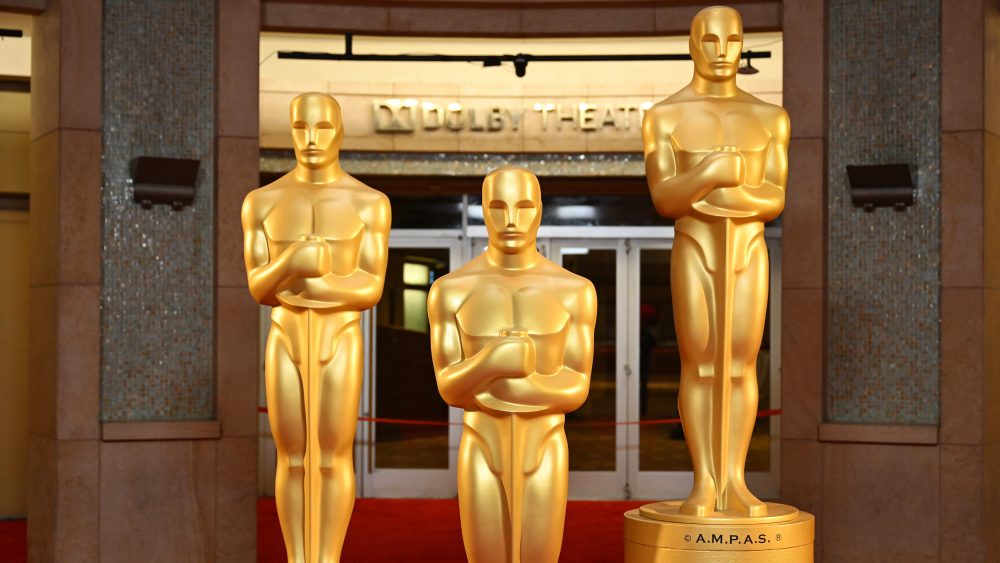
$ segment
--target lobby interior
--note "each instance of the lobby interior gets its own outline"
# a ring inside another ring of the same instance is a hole
[[[644,111],[691,80],[691,61],[455,62],[324,60],[294,54],[607,55],[687,53],[690,18],[710,3],[682,0],[312,2],[308,0],[0,0],[0,31],[18,31],[0,39],[0,356],[0,560],[57,561],[281,561],[285,557],[274,509],[275,448],[268,422],[262,365],[270,315],[248,292],[239,210],[247,193],[274,180],[295,166],[287,104],[302,91],[329,92],[344,109],[344,170],[388,195],[394,211],[385,288],[380,304],[364,318],[364,383],[354,453],[358,497],[344,560],[463,560],[454,474],[463,412],[440,401],[431,362],[425,301],[431,282],[482,253],[486,238],[480,195],[483,175],[503,164],[523,165],[538,174],[545,204],[538,249],[548,258],[594,282],[599,295],[590,398],[566,420],[570,452],[570,500],[562,560],[621,561],[621,512],[649,501],[686,496],[692,467],[677,418],[678,356],[668,275],[674,225],[656,215],[649,198],[639,125]],[[739,87],[790,114],[789,172],[784,213],[764,229],[771,267],[767,326],[758,362],[760,409],[746,468],[754,492],[816,515],[816,561],[1000,561],[1000,404],[1000,295],[1000,7],[983,0],[739,0],[747,50],[767,56],[744,60]],[[139,204],[133,160],[145,156],[194,160],[199,168],[193,198],[185,207]],[[854,204],[847,166],[908,164],[914,189],[912,206],[868,209]]]

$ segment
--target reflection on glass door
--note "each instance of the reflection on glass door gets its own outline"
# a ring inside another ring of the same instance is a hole
[[[394,234],[391,238],[383,294],[368,323],[370,349],[362,412],[377,420],[362,423],[360,428],[365,446],[359,453],[363,495],[386,497],[446,497],[455,495],[454,463],[460,427],[452,424],[460,421],[460,413],[443,402],[438,392],[431,357],[426,303],[430,285],[460,264],[461,246],[457,238],[434,239],[427,237],[402,238]]]
[[[438,395],[431,358],[426,302],[429,289],[434,280],[448,272],[450,263],[449,248],[390,248],[383,296],[376,310],[375,413],[378,418],[387,418],[448,423],[449,408]],[[448,426],[412,425],[393,423],[375,423],[374,468],[429,468],[448,469]]]
[[[669,280],[670,248],[639,248],[639,292],[638,311],[639,335],[638,339],[639,419],[645,422],[678,418],[678,395],[680,376],[680,361],[672,312],[671,290]],[[640,425],[639,467],[640,471],[688,471],[692,468],[680,423],[662,425]]]
[[[623,303],[623,271],[624,246],[621,241],[553,240],[548,243],[554,259],[569,271],[589,279],[595,285],[598,306],[594,338],[594,356],[589,393],[586,402],[577,410],[566,416],[566,430],[570,453],[569,457],[571,496],[578,498],[620,498],[624,493],[625,465],[619,444],[624,443],[625,435],[618,423],[623,415],[624,387],[619,350],[623,349],[624,337],[620,326]]]
[[[594,285],[597,292],[598,311],[595,331],[594,358],[588,399],[579,409],[567,415],[567,437],[570,449],[573,453],[569,461],[570,471],[615,471],[615,427],[610,423],[615,421],[616,407],[616,276],[616,249],[591,249],[584,247],[562,247],[560,251],[563,267],[572,272],[589,279]]]

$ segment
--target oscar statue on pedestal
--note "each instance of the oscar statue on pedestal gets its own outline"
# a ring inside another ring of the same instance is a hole
[[[691,83],[644,114],[643,137],[647,177],[653,204],[660,214],[675,220],[675,238],[671,255],[671,289],[681,366],[679,410],[694,470],[694,487],[686,500],[650,504],[626,515],[626,552],[629,563],[660,561],[708,561],[697,550],[740,551],[745,561],[769,561],[778,549],[800,561],[811,561],[812,517],[786,505],[762,502],[747,488],[744,467],[757,412],[758,393],[756,363],[765,324],[769,271],[763,224],[777,217],[783,209],[790,124],[785,109],[762,101],[738,88],[736,79],[743,41],[742,21],[736,9],[718,6],[701,10],[692,21],[689,45],[695,72]],[[726,537],[726,542],[697,541],[706,538]]]

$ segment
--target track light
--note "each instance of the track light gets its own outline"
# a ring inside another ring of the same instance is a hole
[[[745,64],[739,66],[737,73],[745,75],[750,75],[757,74],[760,70],[754,67],[753,68],[751,61],[747,60]]]
[[[528,62],[527,55],[519,54],[514,57],[513,65],[514,63],[515,73],[517,77],[524,77],[526,73],[526,69]]]
[[[737,72],[744,75],[750,75],[757,74],[760,70],[752,66],[752,62],[753,56],[748,56],[754,51],[747,51],[742,54],[742,61],[745,61],[745,63],[740,65]]]

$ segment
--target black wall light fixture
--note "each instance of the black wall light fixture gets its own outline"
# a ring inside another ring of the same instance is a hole
[[[19,38],[23,37],[23,30],[15,29],[4,28],[0,28],[0,38],[5,38],[9,37],[14,38]]]
[[[30,196],[26,193],[0,193],[0,210],[27,211],[30,209]]]
[[[195,194],[200,161],[196,159],[186,159],[140,156],[130,161],[130,170],[134,191],[134,201],[141,204],[143,208],[148,209],[157,204],[170,205],[175,211],[193,203]]]
[[[914,204],[914,187],[909,164],[884,164],[882,165],[848,165],[847,170],[853,206],[862,207],[867,211],[873,211],[875,207],[893,207],[899,212]]]

